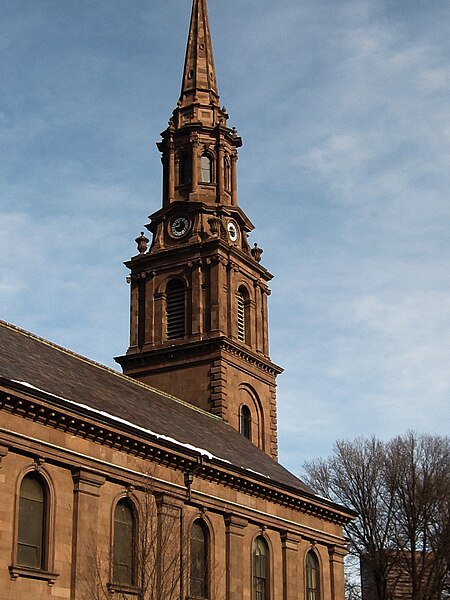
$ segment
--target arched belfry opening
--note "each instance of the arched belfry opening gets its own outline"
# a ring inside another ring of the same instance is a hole
[[[187,185],[191,183],[192,179],[192,157],[190,153],[186,152],[182,154],[180,161],[179,174],[179,185]]]
[[[201,182],[209,184],[213,182],[213,160],[209,154],[204,153],[201,157]]]

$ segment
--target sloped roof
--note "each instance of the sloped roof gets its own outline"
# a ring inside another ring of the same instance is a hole
[[[241,435],[221,419],[156,389],[141,383],[0,320],[0,378],[40,391],[71,403],[74,410],[91,411],[94,418],[111,417],[119,424],[126,424],[139,428],[145,435],[161,437],[214,458],[270,478],[272,483],[278,483],[308,494],[314,494],[309,487]]]

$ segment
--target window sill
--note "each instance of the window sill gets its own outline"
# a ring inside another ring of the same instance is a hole
[[[139,596],[141,589],[135,586],[130,586],[118,584],[108,583],[107,586],[108,590],[111,595],[117,594],[123,594],[135,596]]]
[[[47,581],[49,586],[53,585],[60,573],[55,573],[31,568],[22,566],[9,566],[10,578],[14,581],[21,577]]]

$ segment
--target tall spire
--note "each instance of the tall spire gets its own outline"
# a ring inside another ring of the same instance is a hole
[[[260,263],[262,250],[256,246],[251,250],[247,239],[254,226],[238,204],[237,169],[238,151],[243,143],[235,127],[229,128],[227,110],[219,102],[206,0],[192,0],[192,11],[180,99],[157,145],[161,153],[163,171],[162,208],[150,216],[151,222],[146,226],[153,236],[150,247],[144,234],[137,238],[138,254],[126,264],[131,270],[130,346],[126,355],[117,359],[125,373],[173,394],[221,417],[239,431],[242,406],[246,405],[251,428],[247,427],[249,439],[274,458],[277,454],[275,380],[281,370],[269,359],[267,304],[271,275]]]
[[[206,0],[193,0],[192,10],[183,77],[179,106],[184,107],[197,103],[208,105],[212,103],[218,106],[219,98],[214,63],[212,44],[208,17]]]

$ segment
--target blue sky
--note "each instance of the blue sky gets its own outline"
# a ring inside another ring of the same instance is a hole
[[[450,200],[450,4],[445,0],[230,0],[208,0],[220,95],[244,141],[239,160],[239,203],[257,227],[251,238],[264,248],[263,263],[275,275],[270,302],[272,360],[286,368],[278,387],[281,460],[297,473],[306,458],[328,455],[335,439],[373,434],[388,438],[411,428],[432,433],[448,434],[450,378]],[[0,30],[0,152],[0,317],[108,365],[116,365],[111,357],[125,352],[128,344],[128,289],[123,261],[135,253],[134,239],[161,202],[161,164],[155,145],[178,99],[190,11],[190,0],[3,0]]]

